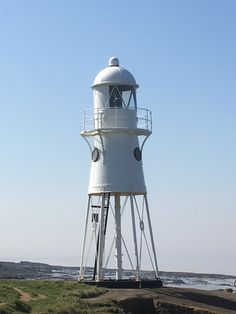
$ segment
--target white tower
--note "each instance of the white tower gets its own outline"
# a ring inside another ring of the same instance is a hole
[[[92,282],[100,283],[115,282],[121,284],[131,274],[134,282],[143,282],[142,278],[143,274],[142,269],[146,269],[146,261],[149,260],[156,282],[160,286],[161,282],[158,278],[158,269],[154,242],[147,198],[147,193],[144,179],[142,161],[142,153],[145,142],[152,132],[151,112],[147,109],[137,109],[136,91],[138,85],[130,72],[119,66],[118,58],[112,57],[109,61],[109,66],[98,73],[92,86],[94,97],[94,108],[83,113],[81,134],[90,146],[92,160],[88,193],[88,201],[81,260],[79,281],[85,281],[89,276]],[[112,275],[111,268],[116,270],[115,280],[111,280]],[[144,246],[147,253],[143,258]],[[115,266],[112,264],[111,260],[116,260]],[[93,273],[88,271],[92,265]]]

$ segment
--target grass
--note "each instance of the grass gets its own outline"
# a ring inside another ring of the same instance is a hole
[[[35,313],[48,314],[46,313],[71,314],[110,313],[116,312],[116,307],[112,302],[106,301],[99,303],[89,303],[86,299],[98,296],[105,293],[105,289],[95,287],[77,283],[76,281],[66,281],[60,280],[56,281],[50,280],[0,280],[0,314],[21,313]],[[22,299],[21,293],[15,289],[18,289],[28,297],[26,299]]]

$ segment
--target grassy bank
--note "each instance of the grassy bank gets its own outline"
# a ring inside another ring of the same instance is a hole
[[[155,289],[104,289],[77,283],[76,281],[52,280],[0,280],[0,314],[21,313],[34,313],[43,314],[52,313],[66,314],[119,313],[150,314],[154,313],[165,314],[188,314],[192,313],[197,314],[236,314],[236,293],[225,291],[210,291],[185,288],[180,288],[166,287]]]
[[[112,301],[105,301],[98,304],[89,304],[87,299],[93,297],[103,294],[107,290],[80,284],[74,281],[66,281],[60,280],[56,281],[38,280],[0,280],[0,314],[19,313],[58,313],[62,314],[73,313],[111,313],[117,310]]]

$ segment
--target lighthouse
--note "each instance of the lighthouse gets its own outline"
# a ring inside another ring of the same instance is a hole
[[[92,85],[94,104],[93,109],[83,111],[81,125],[81,134],[88,144],[91,155],[91,164],[87,206],[82,246],[79,281],[93,283],[103,286],[127,287],[161,286],[161,282],[158,276],[158,268],[156,252],[148,201],[143,169],[143,154],[144,144],[152,132],[152,118],[150,109],[138,109],[136,91],[139,86],[131,73],[127,70],[120,66],[118,58],[112,56],[109,60],[108,66],[98,73]],[[147,271],[147,264],[151,266]]]

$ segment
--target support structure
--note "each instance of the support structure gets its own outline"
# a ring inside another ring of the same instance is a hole
[[[115,199],[115,227],[116,241],[115,239],[116,245],[116,278],[117,280],[121,280],[122,278],[122,255],[121,228],[121,211],[120,200],[120,196],[117,192],[114,197]]]
[[[122,196],[117,193],[109,197],[109,205],[107,202],[107,194],[105,193],[99,196],[95,195],[89,195],[84,237],[79,280],[82,281],[91,280],[96,283],[103,282],[106,286],[108,281],[115,280],[118,282],[129,279],[138,282],[142,281],[146,277],[152,275],[153,280],[158,278],[158,267],[153,234],[147,198],[146,194],[140,195],[131,194],[127,196]],[[142,270],[147,262],[147,256],[150,261],[150,268],[148,272]],[[108,239],[106,232],[108,226],[114,226],[113,234],[109,231]],[[115,259],[115,268],[112,260],[114,255]],[[123,257],[125,260],[125,268],[123,268]],[[160,286],[160,281],[159,279],[156,286]],[[93,270],[88,265],[94,265]],[[123,225],[123,232],[121,228]]]
[[[132,220],[133,236],[134,242],[135,256],[136,264],[136,268],[137,274],[136,272],[136,277],[139,281],[140,277],[140,268],[138,254],[137,238],[136,231],[135,217],[134,208],[133,195],[130,195],[130,202],[131,208]]]

